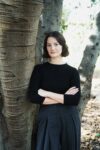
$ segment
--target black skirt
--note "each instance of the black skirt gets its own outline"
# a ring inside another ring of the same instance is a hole
[[[40,108],[38,119],[38,127],[36,145],[36,150],[80,150],[80,123],[79,114],[77,108],[74,106],[69,106],[58,104],[60,105],[56,104],[55,105],[51,105],[45,106],[45,105]]]

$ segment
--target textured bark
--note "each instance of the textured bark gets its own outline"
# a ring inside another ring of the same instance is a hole
[[[8,142],[7,149],[10,150],[30,150],[31,143],[31,139],[32,125],[33,118],[32,116],[34,112],[36,107],[31,107],[25,100],[25,95],[28,84],[33,66],[35,62],[35,48],[37,31],[39,19],[41,12],[43,4],[42,0],[4,0],[0,1],[0,56],[0,75],[2,92],[3,102],[3,114],[5,118],[8,134]]]
[[[96,62],[98,57],[100,54],[100,12],[99,12],[96,19],[97,30],[97,34],[95,35],[91,35],[90,37],[91,43],[92,41],[93,45],[87,45],[85,49],[83,57],[81,63],[79,67],[80,76],[81,80],[81,85],[82,93],[81,100],[79,105],[80,115],[82,116],[87,103],[89,101],[91,94],[91,87],[93,75],[95,67]]]
[[[1,82],[0,83],[0,150],[6,150],[7,149],[6,145],[7,145],[7,141],[6,139],[8,138],[8,134],[7,129],[5,118],[2,112],[3,106],[3,100],[2,95]],[[6,144],[5,144],[5,143],[6,143]]]
[[[37,39],[36,50],[36,63],[40,63],[42,60],[42,50],[44,38],[46,32],[58,30],[58,31],[60,30],[61,22],[62,10],[63,0],[52,0],[54,1],[48,0],[44,0],[44,8],[42,14],[40,18],[38,33]]]

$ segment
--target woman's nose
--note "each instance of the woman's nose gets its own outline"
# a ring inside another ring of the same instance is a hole
[[[54,50],[55,48],[54,44],[53,46],[52,44],[51,49]]]

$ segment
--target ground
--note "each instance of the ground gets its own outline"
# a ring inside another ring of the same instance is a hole
[[[92,92],[92,97],[88,103],[85,110],[84,114],[82,118],[82,123],[81,127],[82,125],[81,131],[82,135],[81,136],[81,150],[100,150],[100,76],[98,75],[94,75],[93,81]]]

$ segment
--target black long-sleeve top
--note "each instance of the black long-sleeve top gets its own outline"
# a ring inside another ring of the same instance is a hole
[[[53,92],[61,94],[64,94],[64,104],[67,105],[78,105],[80,98],[80,82],[79,74],[76,68],[73,67],[68,65],[69,64],[60,64],[62,65],[55,64],[51,64],[48,62],[41,64],[35,66],[32,73],[30,80],[28,89],[27,94],[27,98],[32,102],[38,104],[42,104],[45,98],[39,95],[38,94],[38,89],[42,88],[42,89]],[[76,86],[79,90],[75,95],[68,95],[64,93],[71,87],[74,87],[72,86]]]

